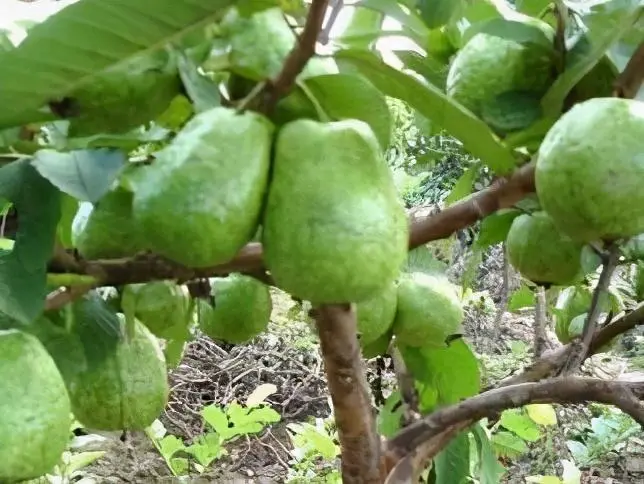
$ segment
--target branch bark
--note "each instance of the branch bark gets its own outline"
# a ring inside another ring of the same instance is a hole
[[[614,86],[614,96],[625,98],[634,98],[644,82],[644,42],[642,42],[630,59],[625,68],[615,81]]]
[[[545,288],[542,286],[538,286],[536,292],[535,316],[534,331],[534,359],[537,361],[547,347],[548,340],[546,332],[546,305]]]

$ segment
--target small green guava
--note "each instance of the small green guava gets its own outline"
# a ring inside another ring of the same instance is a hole
[[[183,327],[187,332],[189,303],[189,297],[181,286],[172,281],[156,281],[148,283],[128,285],[124,288],[121,301],[122,306],[128,305],[133,309],[135,317],[142,323],[156,336],[162,338],[167,338],[169,332],[180,331]]]
[[[190,120],[167,147],[158,153],[154,163],[137,171],[130,179],[134,189],[133,213],[135,221],[146,235],[150,250],[186,266],[196,268],[211,266],[228,261],[255,235],[260,219],[269,173],[273,126],[265,116],[249,111],[241,113],[229,108],[217,107],[198,114]]]
[[[156,338],[152,334],[141,322],[135,320],[134,337],[129,340],[125,337],[112,348],[109,353],[101,358],[88,359],[86,369],[78,373],[68,384],[74,416],[87,428],[109,431],[124,430],[142,430],[149,426],[162,412],[167,402],[169,394],[166,365],[163,353]],[[125,334],[125,316],[118,314],[122,334]],[[99,324],[99,321],[77,321],[76,324]]]
[[[89,260],[116,258],[132,256],[139,252],[145,250],[145,242],[138,228],[133,219],[132,210],[133,194],[125,189],[118,187],[105,195],[94,204],[87,202],[81,203],[72,223],[72,242],[82,257]]]
[[[407,255],[409,227],[403,205],[398,196],[393,179],[373,130],[362,120],[345,120],[326,123],[303,119],[286,124],[279,132],[276,143],[272,177],[264,213],[262,238],[265,262],[278,286],[296,297],[316,304],[353,302],[357,303],[375,296],[397,277]]]
[[[200,301],[200,312],[199,325],[202,331],[211,338],[235,344],[243,344],[265,331],[269,323],[272,310],[272,302],[268,286],[249,276],[238,274],[232,274],[226,278],[216,279],[212,282],[212,293],[214,301],[214,307],[204,301]]]
[[[540,285],[546,284],[567,285],[573,282],[582,275],[581,256],[583,245],[574,241],[559,231],[550,217],[544,212],[540,211],[532,214],[522,214],[514,219],[506,239],[509,262],[526,278]]]
[[[451,64],[446,81],[446,94],[480,117],[483,104],[492,102],[499,96],[507,92],[533,93],[538,99],[549,88],[554,77],[552,42],[553,32],[549,25],[533,19],[535,22],[523,22],[526,30],[533,31],[534,40],[523,42],[485,32],[477,33],[458,51]]]
[[[0,398],[0,482],[14,482],[37,478],[50,471],[58,463],[65,448],[70,439],[71,411],[70,401],[64,381],[54,361],[45,348],[35,336],[15,329],[0,330],[0,375],[3,387]]]
[[[376,296],[368,300],[356,304],[357,327],[360,337],[361,345],[368,345],[374,342],[390,330],[393,324],[396,315],[397,295],[397,285],[392,281],[385,290]]]
[[[576,240],[586,242],[627,238],[644,232],[644,192],[641,188],[641,182],[644,178],[644,159],[641,142],[644,137],[644,102],[618,98],[594,98],[576,105],[560,117],[548,132],[540,146],[536,166],[535,178],[536,190],[542,207],[550,216],[560,230]]]
[[[456,287],[444,277],[424,274],[418,272],[405,275],[398,284],[398,297],[397,312],[393,327],[393,331],[397,341],[405,345],[416,347],[444,347],[446,338],[450,335],[456,333],[464,318],[464,312]]]

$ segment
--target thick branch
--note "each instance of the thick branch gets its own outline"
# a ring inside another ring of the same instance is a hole
[[[351,306],[325,305],[313,310],[319,335],[321,350],[324,357],[325,369],[342,451],[342,479],[345,484],[377,484],[381,483],[380,455],[381,445],[376,428],[360,347],[358,342],[355,310]]]

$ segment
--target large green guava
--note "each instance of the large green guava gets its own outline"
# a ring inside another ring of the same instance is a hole
[[[544,212],[540,211],[532,214],[522,214],[514,219],[506,239],[506,243],[509,261],[524,277],[538,284],[549,284],[566,285],[570,284],[582,276],[581,255],[583,245],[574,241],[559,231],[550,217]]]
[[[357,327],[360,337],[361,346],[368,345],[374,342],[390,330],[395,319],[397,302],[397,285],[392,281],[384,290],[376,296],[356,304]]]
[[[309,120],[298,120],[284,126],[277,136],[272,177],[264,216],[262,237],[266,264],[277,284],[291,294],[317,304],[328,303],[359,302],[375,296],[396,278],[407,254],[409,227],[403,206],[398,197],[391,173],[385,161],[377,139],[369,125],[360,120],[347,120],[325,123]]]
[[[212,282],[213,307],[205,301],[201,301],[199,324],[203,332],[211,338],[235,344],[245,343],[265,331],[269,323],[272,310],[272,302],[268,286],[249,276],[238,274],[232,274],[226,278],[216,279]]]
[[[644,191],[641,187],[641,182],[644,178],[644,159],[642,147],[644,136],[644,102],[617,98],[595,98],[576,105],[560,117],[546,135],[539,149],[535,177],[536,190],[542,207],[550,216],[560,230],[576,240],[584,242],[621,239],[644,232]]]
[[[422,273],[411,273],[402,277],[398,285],[398,297],[397,312],[393,327],[393,331],[397,341],[405,345],[416,347],[444,347],[447,336],[456,333],[464,317],[464,312],[458,295],[457,288],[444,277],[430,275]]]
[[[99,133],[123,133],[148,122],[162,114],[176,95],[180,92],[181,82],[176,66],[165,51],[160,51],[152,55],[139,55],[124,64],[119,63],[70,94],[72,104],[69,131],[70,136],[86,136]]]
[[[133,194],[119,186],[105,195],[94,204],[87,202],[82,202],[72,224],[72,242],[82,257],[88,259],[117,258],[131,256],[145,249],[145,241],[133,219],[132,212],[132,206]]]
[[[273,129],[272,123],[262,115],[248,111],[241,113],[229,108],[217,107],[198,114],[186,124],[170,145],[161,151],[152,165],[141,169],[131,179],[135,192],[133,204],[134,218],[146,235],[151,250],[172,260],[190,267],[204,267],[229,261],[256,233],[268,180]]]
[[[142,323],[156,336],[162,338],[168,338],[169,334],[183,330],[187,331],[189,306],[190,300],[183,287],[172,281],[155,281],[149,283],[128,285],[124,288],[121,301],[123,308],[127,305],[132,308],[135,317]]]
[[[124,337],[101,358],[93,357],[88,358],[86,369],[78,373],[68,384],[74,414],[78,421],[88,428],[107,431],[126,430],[142,430],[151,424],[162,412],[167,402],[169,391],[164,355],[157,340],[143,324],[136,319],[133,338]],[[122,334],[125,335],[125,317],[118,313]],[[76,324],[87,325],[91,324],[98,325],[101,321],[82,321],[77,320]]]
[[[0,397],[0,482],[14,482],[39,477],[48,472],[57,464],[70,438],[71,414],[70,401],[64,381],[53,359],[35,336],[14,329],[0,330],[0,376],[2,380],[2,391]]]
[[[508,92],[530,93],[539,99],[550,86],[554,76],[553,52],[551,47],[552,29],[545,23],[535,21],[531,23],[524,23],[525,28],[533,32],[534,39],[529,42],[520,42],[516,39],[505,38],[486,32],[478,32],[461,48],[452,61],[446,81],[446,94],[480,117],[483,106],[487,103],[493,103],[498,96]]]

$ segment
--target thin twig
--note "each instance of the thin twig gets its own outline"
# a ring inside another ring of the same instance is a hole
[[[404,427],[419,419],[418,397],[413,376],[409,373],[399,349],[393,344],[389,352],[392,359],[402,403],[404,410]]]
[[[632,56],[624,69],[620,74],[614,83],[614,90],[613,95],[617,97],[626,98],[634,98],[644,82],[644,42],[642,42]]]
[[[534,331],[534,360],[538,360],[539,358],[546,348],[547,343],[546,326],[546,305],[545,288],[542,286],[538,286],[536,290],[535,318]]]

